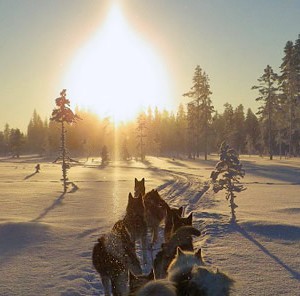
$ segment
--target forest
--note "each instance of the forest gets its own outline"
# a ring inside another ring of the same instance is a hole
[[[259,101],[260,105],[257,112],[253,112],[249,107],[246,111],[243,105],[233,106],[228,102],[224,104],[224,110],[221,114],[215,110],[212,102],[209,76],[198,64],[195,68],[190,90],[182,94],[186,103],[180,104],[176,112],[149,107],[146,112],[141,112],[133,121],[116,125],[109,117],[101,118],[92,112],[76,107],[75,113],[82,119],[67,127],[67,146],[73,156],[92,157],[100,156],[104,145],[108,150],[111,158],[118,157],[125,159],[136,157],[143,159],[147,155],[196,158],[201,157],[207,158],[210,153],[217,152],[223,140],[240,153],[245,154],[267,155],[271,160],[276,155],[287,157],[300,156],[300,109],[299,105],[300,95],[300,34],[295,42],[289,41],[285,45],[279,73],[274,72],[272,66],[267,65],[253,87],[253,100]],[[5,124],[4,128],[0,133],[0,154],[4,156],[18,157],[22,154],[35,153],[46,156],[56,155],[60,145],[60,131],[59,124],[47,118],[43,120],[35,109],[27,127],[27,132],[23,133],[17,128],[10,128],[9,123]]]

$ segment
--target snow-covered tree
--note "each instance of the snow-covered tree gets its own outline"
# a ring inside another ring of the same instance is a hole
[[[56,108],[52,111],[52,115],[50,120],[57,122],[61,124],[61,145],[60,150],[61,154],[55,161],[62,160],[62,171],[63,179],[62,177],[63,185],[63,192],[66,193],[69,185],[71,184],[75,187],[73,182],[69,182],[67,175],[67,171],[70,167],[70,163],[71,159],[69,156],[66,145],[66,133],[65,124],[71,124],[76,122],[80,117],[73,113],[69,106],[70,106],[70,101],[66,97],[66,89],[63,89],[60,94],[60,96],[56,100]]]
[[[219,191],[224,189],[226,192],[226,199],[229,201],[231,210],[231,221],[234,222],[236,221],[235,209],[239,206],[235,203],[236,194],[246,189],[243,184],[240,183],[240,179],[244,177],[245,173],[240,162],[239,157],[237,152],[224,142],[220,146],[220,161],[216,165],[215,170],[211,174],[211,178],[213,185],[214,192],[216,193]]]

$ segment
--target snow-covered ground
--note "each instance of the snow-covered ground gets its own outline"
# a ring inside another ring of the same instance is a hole
[[[216,157],[211,157],[210,161],[194,161],[148,157],[145,164],[133,161],[112,163],[107,168],[99,168],[95,162],[74,166],[69,172],[69,178],[79,186],[79,191],[61,195],[62,186],[60,182],[61,172],[59,165],[37,159],[23,157],[18,160],[0,160],[0,292],[0,296],[29,295],[102,295],[102,286],[98,275],[92,267],[91,252],[98,236],[109,230],[116,221],[124,215],[128,194],[133,189],[135,177],[139,179],[146,177],[146,191],[157,187],[162,196],[173,206],[185,205],[185,213],[194,212],[194,226],[202,230],[202,235],[195,243],[195,248],[202,247],[205,262],[216,267],[232,276],[237,283],[233,295],[300,295],[300,159],[270,161],[266,159],[245,156],[241,159],[246,171],[245,183],[248,189],[237,196],[237,213],[238,225],[229,225],[230,211],[223,192],[216,194],[207,186],[207,181],[216,161]],[[33,175],[35,166],[38,161],[41,165],[41,172]]]

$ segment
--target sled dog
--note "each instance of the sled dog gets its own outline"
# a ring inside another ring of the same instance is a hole
[[[177,249],[179,246],[181,250],[193,251],[193,240],[192,236],[200,236],[201,232],[195,228],[191,226],[182,226],[175,232],[167,243],[162,244],[162,249],[156,255],[154,262],[154,270],[155,278],[157,279],[166,277],[168,267],[176,255]]]
[[[178,208],[180,209],[168,207],[167,208],[165,221],[164,236],[165,242],[166,242],[170,239],[171,235],[172,228],[173,224],[173,216],[176,215],[180,217],[182,216],[183,211],[183,207]]]
[[[166,213],[166,210],[168,206],[166,202],[162,199],[157,190],[150,190],[152,191],[146,193],[143,197],[144,207],[144,213],[146,222],[148,227],[151,229],[152,233],[152,245],[157,241],[158,235],[158,229],[160,224],[164,218]]]
[[[140,274],[142,271],[139,261],[134,251],[133,244],[130,239],[130,237],[122,220],[119,220],[114,226],[110,233],[105,234],[99,238],[93,249],[92,258],[93,265],[100,275],[104,289],[105,296],[110,296],[110,282],[111,284],[111,289],[114,296],[123,296],[127,295],[129,291],[128,286],[128,270],[135,274]]]
[[[142,196],[140,193],[138,197],[133,197],[131,193],[129,193],[128,198],[128,202],[125,216],[123,220],[124,224],[130,235],[130,236],[135,248],[135,242],[140,239],[141,243],[143,258],[143,263],[146,264],[147,262],[147,225],[144,216],[144,208]]]
[[[145,194],[145,180],[143,177],[139,182],[137,178],[135,178],[134,195],[134,197],[138,197],[141,194],[143,197]]]
[[[170,264],[167,271],[168,273],[168,280],[175,283],[177,290],[177,295],[189,295],[189,282],[190,284],[192,270],[194,266],[199,266],[203,265],[203,262],[200,248],[196,253],[188,251],[183,251],[178,247],[175,257]],[[203,294],[199,294],[199,296],[201,295]]]
[[[145,285],[137,292],[136,296],[176,296],[177,294],[175,285],[171,282],[165,279],[161,279],[163,280],[157,280],[151,281],[149,282]]]
[[[189,282],[188,289],[189,294],[187,295],[194,296],[202,295],[219,296],[229,296],[234,282],[230,277],[223,273],[218,271],[214,271],[210,268],[202,266],[194,266],[191,272],[191,278]]]

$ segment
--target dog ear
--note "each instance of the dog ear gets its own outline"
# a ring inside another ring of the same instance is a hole
[[[136,177],[135,180],[135,186],[138,182],[137,178]]]
[[[183,206],[181,206],[178,210],[178,215],[181,216],[182,216],[183,212]]]
[[[145,178],[142,178],[142,180],[140,180],[144,183],[145,182]]]
[[[146,280],[150,280],[148,281],[153,280],[154,280],[154,272],[153,268],[152,268],[149,274],[148,274],[146,278],[148,279]]]
[[[135,276],[129,269],[129,285],[130,285],[136,281],[138,280],[137,276]]]
[[[129,200],[133,199],[132,193],[130,192],[128,196],[128,200]]]
[[[202,254],[202,250],[200,247],[196,253],[195,252],[195,257],[199,259],[201,262],[202,263],[203,263]]]
[[[192,224],[193,212],[191,212],[187,218],[188,222],[191,224]]]
[[[179,246],[178,247],[177,245],[176,256],[180,256],[184,254],[182,250]]]

